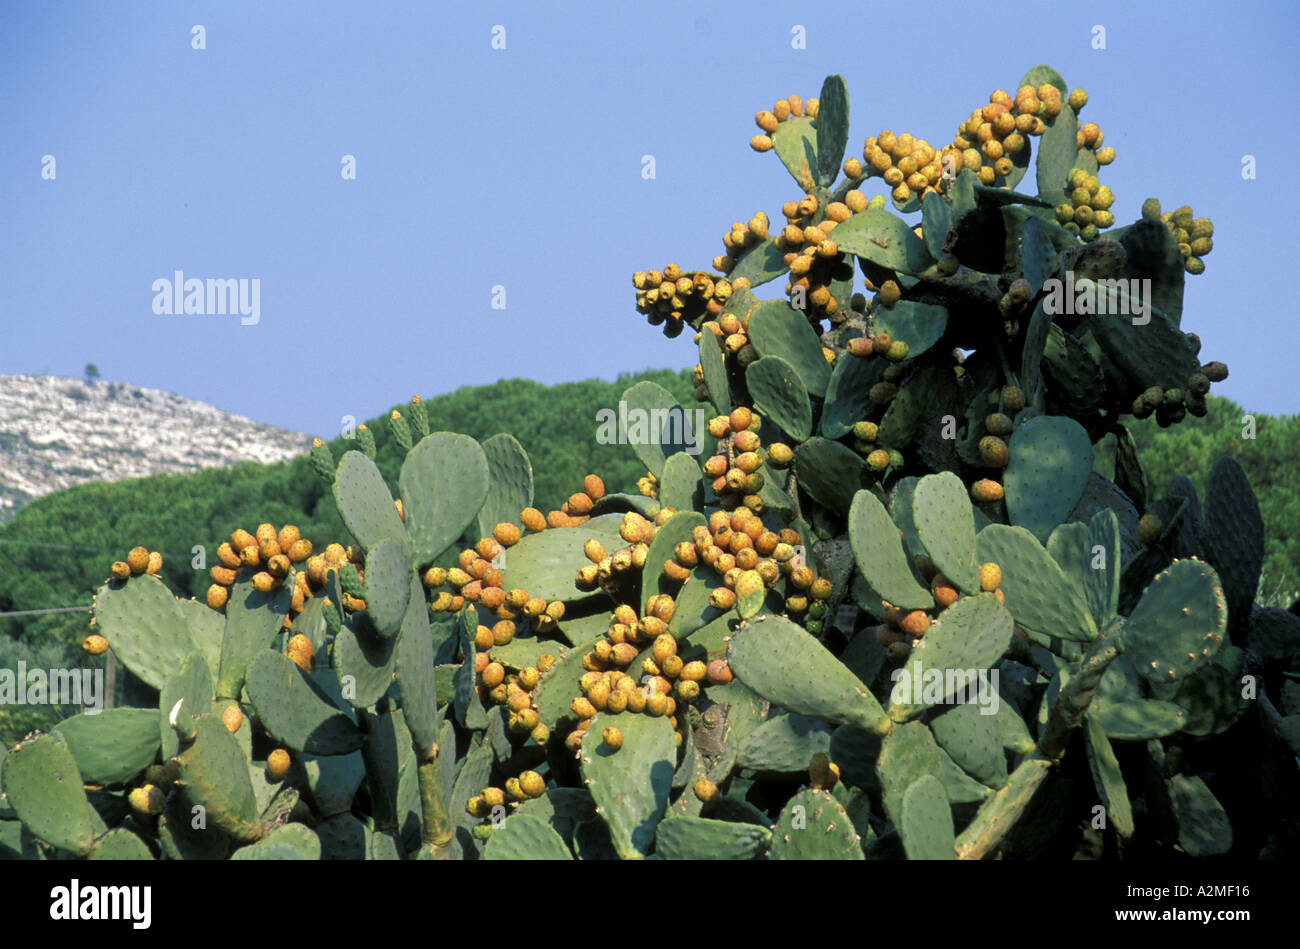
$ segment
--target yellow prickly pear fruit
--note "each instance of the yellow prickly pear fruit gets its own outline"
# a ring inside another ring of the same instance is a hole
[[[311,672],[314,649],[311,639],[304,634],[299,633],[291,637],[286,647],[286,655],[305,672]]]
[[[1002,391],[1002,402],[1006,409],[1011,412],[1017,412],[1024,408],[1026,404],[1026,398],[1022,389],[1017,386],[1006,386]]]
[[[291,762],[290,755],[285,749],[280,748],[272,751],[268,757],[266,769],[268,778],[273,782],[282,781],[289,771]]]
[[[704,803],[710,803],[718,799],[720,793],[718,787],[711,781],[706,778],[700,778],[693,786],[693,792],[700,801]]]
[[[143,573],[147,569],[149,562],[149,551],[145,548],[141,546],[136,546],[130,550],[127,556],[126,562],[130,569],[131,573],[137,575]]]
[[[973,499],[978,502],[985,503],[1000,501],[1004,495],[1003,487],[999,482],[989,479],[980,479],[971,486],[971,494]]]
[[[219,584],[212,584],[209,588],[206,594],[206,601],[208,606],[213,609],[218,611],[224,608],[229,599],[229,591],[227,587]]]
[[[999,565],[993,562],[987,562],[980,565],[979,570],[980,587],[983,592],[993,592],[999,588],[1002,577],[1002,572]]]
[[[98,656],[103,654],[108,648],[108,642],[106,638],[98,634],[92,634],[83,641],[82,647],[85,652],[93,656]]]
[[[230,704],[223,712],[220,718],[221,722],[231,734],[237,733],[244,720],[244,716],[240,707],[236,704]]]
[[[751,138],[750,142],[751,148],[758,152],[762,153],[771,150],[773,146],[773,142],[771,137],[765,134],[757,134]]]
[[[605,728],[602,733],[602,739],[605,745],[614,751],[619,750],[623,744],[624,737],[620,729],[611,726]]]
[[[1159,541],[1163,528],[1160,518],[1154,514],[1146,514],[1138,520],[1138,537],[1143,544],[1152,545]]]
[[[522,510],[520,517],[521,523],[529,530],[534,532],[544,530],[547,525],[546,517],[536,508],[529,507]]]
[[[262,593],[270,593],[275,585],[275,578],[268,572],[262,571],[255,574],[252,578],[252,583],[255,590]]]
[[[982,437],[979,443],[979,453],[982,461],[987,467],[1004,468],[1009,462],[1009,451],[1006,442],[998,436],[989,435]]]
[[[528,798],[536,798],[541,796],[545,793],[546,787],[545,779],[537,772],[529,770],[521,773],[518,780],[521,789]]]
[[[161,569],[163,562],[161,552],[153,551],[148,554],[148,558],[145,572],[150,575],[156,575]]]
[[[833,763],[825,753],[818,752],[813,758],[809,768],[810,782],[815,789],[830,790],[839,780],[840,774],[838,766]]]
[[[1077,113],[1088,103],[1088,94],[1083,88],[1075,88],[1069,95],[1067,101],[1071,108]]]
[[[130,806],[137,814],[151,816],[161,815],[165,802],[165,796],[160,788],[151,784],[146,784],[131,791],[128,798]]]

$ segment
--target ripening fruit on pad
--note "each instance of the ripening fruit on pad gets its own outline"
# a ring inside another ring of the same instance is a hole
[[[221,716],[221,721],[224,727],[232,734],[236,733],[242,725],[244,718],[242,711],[238,705],[234,704],[228,706]]]
[[[719,789],[714,783],[706,778],[700,778],[693,786],[693,792],[700,801],[704,803],[709,803],[718,799],[719,795]]]
[[[83,650],[90,655],[95,656],[102,655],[108,648],[108,640],[101,635],[96,634],[92,634],[83,641]]]
[[[624,738],[622,732],[616,727],[611,726],[605,728],[602,733],[602,739],[605,745],[616,752],[622,747]]]
[[[272,782],[281,781],[287,775],[290,765],[290,757],[287,751],[283,749],[274,749],[267,758],[267,775]]]
[[[1140,518],[1138,524],[1138,536],[1141,543],[1148,545],[1153,545],[1159,541],[1163,528],[1160,518],[1154,514],[1147,514]]]
[[[991,562],[981,564],[979,571],[980,584],[982,592],[993,592],[999,588],[1002,577],[1002,572],[998,564]]]

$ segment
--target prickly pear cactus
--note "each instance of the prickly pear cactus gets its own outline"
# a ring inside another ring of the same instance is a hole
[[[633,274],[637,310],[670,338],[692,332],[698,397],[716,413],[698,424],[662,387],[642,381],[623,394],[630,446],[646,469],[636,494],[613,493],[592,473],[556,511],[534,508],[532,462],[518,441],[437,431],[418,398],[391,411],[385,431],[403,460],[395,484],[384,480],[368,426],[339,458],[319,438],[310,452],[351,536],[314,544],[291,524],[236,531],[220,543],[203,603],[176,598],[157,575],[162,557],[134,547],[96,594],[92,662],[109,651],[159,697],[155,704],[72,718],[0,756],[0,854],[155,859],[971,859],[1022,852],[1049,800],[1105,811],[1118,851],[1197,853],[1295,846],[1295,697],[1300,631],[1294,616],[1252,604],[1263,550],[1258,504],[1235,462],[1215,467],[1203,514],[1189,483],[1154,499],[1122,421],[1154,414],[1162,426],[1205,414],[1205,395],[1227,367],[1199,361],[1199,342],[1183,329],[1185,276],[1203,273],[1213,225],[1148,200],[1141,221],[1118,224],[1104,170],[1116,157],[1097,124],[1080,119],[1089,97],[1040,65],[960,119],[950,141],[882,130],[847,158],[849,93],[843,77],[829,76],[816,99],[790,96],[757,113],[753,150],[774,153],[800,189],[779,211],[732,224],[709,271],[669,266]],[[1228,734],[1267,751],[1268,800],[1226,786],[1215,763]],[[1111,436],[1118,442],[1114,481],[1093,470],[1093,445]],[[1262,839],[1252,808],[1279,818]]]

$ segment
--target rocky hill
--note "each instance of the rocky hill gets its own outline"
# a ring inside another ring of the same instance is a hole
[[[20,505],[35,497],[90,480],[116,480],[162,473],[178,473],[251,461],[266,463],[288,459],[309,449],[312,437],[262,424],[171,393],[119,383],[50,376],[0,375],[0,522],[10,518]]]

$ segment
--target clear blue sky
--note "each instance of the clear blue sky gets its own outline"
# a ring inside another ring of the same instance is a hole
[[[364,418],[407,398],[520,375],[551,383],[696,362],[688,336],[669,341],[635,314],[631,273],[671,262],[707,270],[730,223],[800,196],[776,158],[749,150],[754,112],[791,93],[814,97],[828,72],[846,76],[852,109],[850,153],[886,126],[943,143],[964,116],[1042,61],[1091,94],[1084,117],[1099,123],[1119,158],[1101,176],[1117,196],[1117,221],[1132,221],[1147,195],[1212,218],[1216,229],[1206,274],[1190,279],[1183,326],[1204,338],[1203,358],[1227,361],[1232,376],[1214,390],[1260,412],[1297,413],[1297,362],[1295,162],[1300,150],[1295,100],[1300,10],[1294,2],[899,4],[478,3],[5,2],[0,19],[0,372],[75,375],[95,361],[106,378],[177,392],[273,424],[331,437],[345,413]],[[261,319],[154,315],[152,282],[180,269],[188,276],[261,278]],[[1242,180],[1242,155],[1257,156],[1258,179]],[[491,309],[492,286],[505,285],[507,310]],[[191,49],[192,25],[205,26],[207,50]],[[656,156],[657,178],[641,179],[642,155]],[[339,175],[344,154],[356,156],[356,181]],[[807,50],[791,49],[793,26],[806,27]],[[495,24],[506,27],[506,50],[490,48]],[[1093,26],[1106,27],[1106,50],[1091,48]],[[57,179],[41,178],[44,155],[56,157]]]

